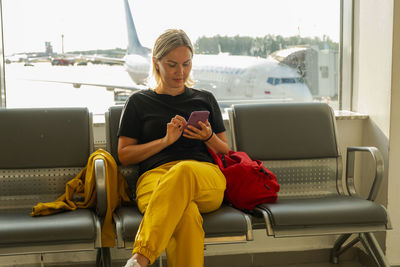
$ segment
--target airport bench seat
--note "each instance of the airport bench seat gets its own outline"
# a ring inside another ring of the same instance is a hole
[[[65,192],[65,186],[68,181],[75,177],[86,164],[90,154],[93,150],[93,145],[91,115],[86,108],[21,108],[19,109],[0,109],[0,137],[2,141],[0,153],[0,255],[8,255],[65,251],[93,250],[101,246],[101,221],[96,211],[91,209],[80,209],[73,211],[67,211],[45,216],[30,217],[31,208],[39,202],[52,202]],[[95,161],[99,171],[105,163],[100,160]],[[105,212],[105,207],[98,206],[99,212]],[[98,183],[97,188],[101,194],[102,189]]]
[[[246,214],[231,207],[223,204],[221,208],[211,213],[203,214],[203,227],[205,231],[205,244],[246,242],[253,239],[253,235],[251,221],[250,217]],[[142,218],[142,216],[134,203],[133,206],[119,208],[115,213],[114,220],[116,224],[117,240],[117,246],[121,248],[131,248]],[[112,106],[106,113],[106,129],[107,149],[114,157],[118,161],[117,151],[118,143],[117,133],[122,110],[123,106]],[[120,170],[126,179],[132,192],[135,193],[136,184],[138,177],[137,166],[133,165],[126,167],[120,166]]]
[[[234,149],[240,151],[246,151],[252,158],[262,160],[265,166],[275,173],[281,186],[277,202],[259,205],[256,209],[257,213],[264,221],[264,225],[268,236],[279,237],[287,237],[334,234],[341,234],[332,250],[331,261],[337,262],[340,254],[360,240],[379,266],[389,266],[384,254],[372,233],[376,231],[385,231],[391,228],[388,214],[383,206],[374,201],[378,193],[383,174],[383,160],[379,151],[373,147],[349,147],[347,153],[347,167],[345,183],[342,179],[342,158],[338,148],[334,112],[328,105],[321,103],[276,103],[249,105],[241,104],[233,105],[230,114],[231,129]],[[371,155],[375,166],[375,178],[369,195],[366,199],[356,195],[354,183],[354,165],[356,152],[366,152]],[[353,234],[357,234],[356,238],[347,245],[342,247],[344,242]],[[256,228],[261,228],[260,218],[255,218]]]

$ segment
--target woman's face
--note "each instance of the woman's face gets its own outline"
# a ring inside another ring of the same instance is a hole
[[[192,54],[189,48],[185,46],[181,46],[176,48],[172,50],[167,54],[160,60],[154,59],[156,67],[158,70],[161,78],[161,82],[160,89],[167,90],[173,89],[174,90],[183,90],[185,82],[189,76],[192,66]]]

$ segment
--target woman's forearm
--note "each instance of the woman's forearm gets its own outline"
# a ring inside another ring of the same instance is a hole
[[[217,134],[213,133],[212,132],[213,135],[209,140],[205,142],[206,145],[217,153],[219,153],[228,154],[229,150],[229,146],[227,141],[226,138],[225,132]]]
[[[166,135],[162,138],[142,144],[138,144],[138,140],[136,139],[123,136],[119,137],[118,151],[118,155],[120,162],[124,165],[136,164],[163,150],[163,149],[176,142],[180,138],[182,134],[185,120],[182,116],[177,115],[171,119],[171,120],[167,125]]]
[[[119,160],[121,164],[126,165],[135,164],[140,162],[161,151],[168,146],[167,140],[165,138],[161,138],[144,144],[131,144],[118,148],[118,154]]]

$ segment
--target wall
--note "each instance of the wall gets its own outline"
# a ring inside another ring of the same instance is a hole
[[[394,229],[387,234],[387,254],[391,264],[400,265],[400,211],[399,207],[400,201],[400,196],[399,192],[400,186],[400,178],[399,180],[400,166],[399,162],[400,156],[400,74],[400,1],[395,0],[394,5],[393,43],[392,48],[392,71],[391,110],[389,152],[389,174],[388,197],[388,208]]]
[[[356,103],[353,103],[354,111],[368,114],[373,121],[385,137],[389,138],[390,112],[391,68],[391,61],[393,21],[392,7],[394,2],[390,0],[379,1],[371,0],[356,0],[354,9],[354,45],[353,49],[354,63],[354,70],[353,74],[355,94],[353,98]]]
[[[398,172],[399,146],[399,123],[397,118],[400,112],[399,107],[400,103],[398,95],[398,81],[394,74],[399,72],[399,63],[398,56],[400,44],[398,39],[399,31],[398,21],[400,14],[398,10],[399,0],[391,0],[377,1],[373,0],[355,0],[354,13],[354,44],[353,49],[354,61],[353,84],[354,88],[353,101],[353,110],[367,114],[371,117],[365,124],[362,139],[363,145],[378,147],[383,154],[385,163],[385,181],[383,185],[383,192],[378,196],[378,201],[388,207],[394,230],[387,232],[386,244],[388,260],[393,265],[400,265],[400,256],[398,252],[400,247],[399,228],[399,213],[394,208],[400,201],[400,196],[398,192],[398,180],[396,176]],[[385,243],[385,239],[382,235],[378,238],[381,243]],[[366,190],[367,183],[362,183],[362,190]],[[397,8],[393,9],[395,4]]]

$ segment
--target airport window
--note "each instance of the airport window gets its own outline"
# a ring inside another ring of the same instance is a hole
[[[67,106],[87,106],[94,114],[102,114],[112,105],[121,104],[132,91],[148,87],[145,83],[150,67],[151,49],[156,37],[166,29],[179,28],[185,30],[193,42],[195,50],[192,73],[196,83],[195,87],[212,91],[218,100],[228,105],[240,100],[268,102],[272,100],[289,98],[298,101],[323,101],[330,98],[329,104],[339,108],[339,53],[341,18],[341,0],[311,0],[307,1],[289,0],[214,1],[204,0],[201,5],[190,0],[119,0],[58,0],[19,0],[15,1],[1,1],[2,7],[5,66],[5,93],[0,95],[8,107]],[[140,46],[135,54],[130,49],[127,31],[137,36]],[[125,11],[126,5],[132,16],[135,25],[126,23]],[[187,7],[187,11],[179,11],[174,7],[183,5]],[[230,10],[222,15],[225,22],[221,23],[221,10]],[[154,16],[160,22],[154,24]],[[196,4],[196,12],[191,9]]]

